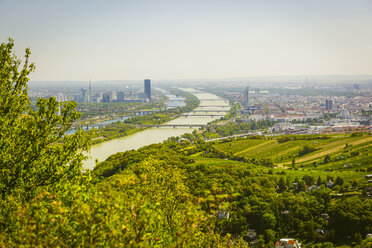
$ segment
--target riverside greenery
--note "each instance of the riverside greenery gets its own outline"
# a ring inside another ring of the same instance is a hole
[[[182,171],[155,158],[143,162],[129,171],[117,176],[115,180],[100,180],[89,171],[82,173],[83,151],[88,151],[90,142],[88,135],[80,130],[74,134],[67,136],[66,132],[80,115],[75,109],[75,103],[69,102],[61,104],[53,98],[37,100],[37,110],[32,110],[27,93],[28,76],[36,67],[29,62],[30,52],[27,48],[24,64],[13,55],[14,41],[10,40],[0,45],[0,166],[0,187],[1,199],[0,220],[0,247],[38,246],[53,247],[168,247],[191,246],[195,247],[208,246],[214,247],[225,246],[229,240],[229,236],[222,236],[214,232],[208,217],[195,203],[183,181]],[[56,114],[61,106],[61,115]]]
[[[178,107],[152,113],[148,115],[140,116],[134,116],[128,119],[123,122],[118,121],[110,124],[102,128],[88,131],[92,138],[92,144],[97,144],[106,141],[122,137],[124,137],[142,130],[145,128],[138,126],[140,125],[156,125],[164,123],[169,121],[177,117],[181,114],[188,112],[192,110],[198,106],[200,102],[197,97],[190,93],[177,89],[171,89],[172,93],[179,95],[185,98],[187,104],[183,107]]]
[[[129,151],[112,155],[93,170],[82,172],[82,151],[89,149],[89,136],[81,131],[67,137],[64,133],[79,116],[73,103],[64,103],[60,116],[56,114],[60,104],[53,98],[39,100],[37,110],[30,109],[27,94],[27,77],[34,67],[29,61],[30,51],[26,50],[26,59],[23,66],[13,55],[13,40],[0,45],[0,147],[1,204],[0,213],[0,247],[228,247],[249,247],[254,242],[256,247],[272,247],[277,239],[288,236],[298,239],[308,247],[371,247],[371,240],[364,239],[366,234],[372,232],[372,202],[368,195],[368,185],[364,178],[370,168],[363,163],[370,161],[369,138],[362,135],[354,138],[359,140],[365,138],[367,143],[359,143],[347,139],[345,162],[352,162],[355,168],[351,169],[339,165],[340,160],[333,160],[339,151],[329,154],[329,160],[308,165],[304,163],[305,168],[291,170],[264,164],[251,158],[248,151],[235,155],[229,149],[237,153],[242,152],[233,142],[249,142],[250,138],[206,143],[199,139],[188,140],[170,139],[164,144],[156,144],[133,151]],[[254,241],[247,238],[247,228],[255,229],[258,235]],[[333,189],[326,186],[326,180],[337,176]],[[288,136],[285,142],[277,143],[286,145],[299,140]],[[321,148],[302,156],[310,156],[318,152],[322,159]],[[316,183],[320,187],[312,191],[306,190]],[[326,172],[320,171],[323,165],[333,169]],[[338,171],[345,171],[355,177],[347,177]],[[312,178],[319,169],[318,180]],[[257,146],[259,137],[253,137]],[[243,149],[248,149],[248,145],[242,145]],[[230,217],[225,217],[228,210]]]

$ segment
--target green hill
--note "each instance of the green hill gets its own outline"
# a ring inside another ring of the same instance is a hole
[[[371,192],[366,175],[371,173],[371,135],[352,135],[313,135],[297,136],[259,137],[204,143],[170,143],[166,145],[155,145],[116,155],[101,163],[94,172],[103,182],[111,180],[107,173],[115,171],[113,178],[141,167],[143,162],[156,157],[157,163],[173,165],[181,175],[184,189],[189,194],[188,199],[207,216],[212,217],[214,225],[207,229],[218,233],[223,237],[232,236],[240,239],[231,239],[229,244],[244,239],[248,244],[253,241],[245,236],[246,230],[252,227],[258,234],[254,242],[271,247],[275,241],[281,237],[293,237],[300,240],[307,247],[332,247],[348,244],[344,247],[365,247],[370,241],[361,239],[370,231],[369,227],[372,222],[372,202],[369,197]],[[295,167],[269,166],[261,162],[268,159],[290,161],[292,156],[304,162],[296,162]],[[229,212],[229,218],[224,217],[216,218],[219,214]],[[334,182],[332,186],[327,186],[330,181]],[[243,247],[242,243],[234,247]],[[330,155],[325,161],[325,155]],[[118,171],[112,169],[121,167]]]
[[[288,136],[284,136],[264,138],[260,140],[247,138],[233,141],[216,144],[213,146],[223,151],[248,158],[263,159],[271,158],[276,165],[281,165],[290,166],[294,156],[297,165],[301,165],[317,163],[320,164],[327,154],[332,158],[334,163],[337,156],[346,161],[352,160],[353,163],[359,163],[362,165],[368,165],[372,164],[368,151],[371,150],[372,136],[368,135],[361,136],[346,134],[340,135],[318,135]],[[350,158],[358,154],[358,159],[352,159]],[[306,152],[305,146],[309,149]]]

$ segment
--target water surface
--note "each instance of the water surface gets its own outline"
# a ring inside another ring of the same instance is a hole
[[[92,146],[88,159],[84,161],[84,165],[86,168],[93,169],[96,163],[95,162],[96,158],[100,162],[104,161],[109,156],[118,152],[123,152],[128,150],[137,149],[144,146],[156,143],[160,143],[172,136],[179,136],[186,133],[190,133],[197,128],[181,127],[176,128],[168,127],[164,127],[158,128],[154,127],[132,134],[132,135],[112,140]],[[200,106],[207,106],[205,107],[199,107],[195,110],[227,110],[230,108],[216,107],[214,105],[227,106],[229,105],[227,101],[215,95],[207,93],[193,93],[200,99],[210,99],[208,100],[201,100]],[[220,116],[191,116],[193,115],[204,114],[202,113],[195,113],[191,112],[189,117],[184,117],[182,116],[163,124],[206,124],[214,120],[221,118]],[[218,114],[212,112],[210,114]]]

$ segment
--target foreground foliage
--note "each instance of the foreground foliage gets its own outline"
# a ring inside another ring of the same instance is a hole
[[[165,165],[160,161],[147,159],[127,170],[106,180],[93,184],[88,175],[83,177],[80,184],[64,184],[60,191],[54,192],[43,191],[39,195],[23,206],[17,202],[10,199],[7,203],[7,209],[11,214],[7,216],[8,224],[7,231],[0,234],[0,243],[7,247],[18,246],[22,244],[27,244],[32,246],[87,247],[93,246],[102,247],[200,247],[204,246],[217,247],[228,241],[213,232],[213,224],[195,203],[183,181],[184,177],[179,169]]]
[[[65,132],[78,116],[73,103],[66,103],[61,109],[61,115],[56,114],[60,104],[52,98],[39,100],[37,111],[30,110],[27,94],[27,76],[34,67],[28,63],[28,51],[24,68],[18,73],[19,62],[11,55],[13,44],[12,40],[8,44],[1,44],[0,130],[1,134],[0,181],[1,198],[0,219],[0,247],[250,247],[273,247],[276,240],[283,237],[293,237],[310,247],[371,247],[371,240],[365,239],[366,234],[372,232],[372,202],[370,196],[371,189],[364,177],[369,169],[366,165],[370,159],[370,140],[364,136],[349,137],[351,146],[343,144],[344,148],[313,159],[304,160],[300,169],[273,168],[273,161],[279,161],[280,156],[287,159],[289,155],[266,152],[266,158],[255,159],[250,151],[251,145],[263,150],[261,145],[270,140],[258,137],[215,143],[207,143],[197,139],[197,132],[191,133],[192,142],[170,139],[164,144],[156,144],[137,150],[114,154],[91,171],[81,172],[82,151],[89,149],[89,139],[81,132],[66,137]],[[289,153],[299,159],[308,158],[321,150],[320,145],[329,143],[314,136],[302,137],[284,137],[277,138],[272,150],[281,145],[290,147],[291,142],[304,143]],[[358,171],[353,171],[338,164],[344,161],[352,161]],[[247,228],[256,230],[256,237],[248,237]],[[335,160],[341,151],[345,160]],[[328,181],[334,181],[334,185],[328,186]],[[319,176],[313,177],[320,167]],[[353,176],[344,176],[343,171]],[[360,161],[354,161],[360,155]]]
[[[162,157],[147,157],[139,160],[135,163],[127,163],[124,170],[108,180],[88,171],[82,174],[83,151],[88,151],[90,138],[80,131],[67,137],[66,132],[80,115],[75,109],[75,103],[66,103],[62,105],[53,98],[38,100],[36,109],[32,110],[27,93],[28,74],[34,69],[34,65],[29,63],[30,52],[26,49],[26,58],[23,68],[19,70],[21,63],[12,53],[14,45],[11,40],[0,45],[0,176],[1,207],[0,212],[0,247],[93,247],[180,247],[184,246],[199,247],[206,246],[215,247],[226,246],[230,236],[222,236],[214,232],[214,219],[202,211],[184,183],[183,171]]]
[[[27,93],[28,74],[34,70],[34,65],[29,62],[30,52],[27,48],[24,65],[12,53],[14,44],[11,39],[8,43],[1,43],[0,48],[0,155],[0,198],[5,199],[10,195],[28,199],[32,198],[40,187],[52,186],[56,183],[70,179],[81,171],[81,162],[84,157],[78,150],[84,151],[90,147],[87,137],[81,132],[68,136],[64,134],[70,127],[72,122],[79,118],[80,114],[74,109],[76,104],[69,102],[62,105],[53,98],[47,99],[39,99],[37,103],[37,111],[31,110],[30,103]],[[61,115],[57,114],[60,107]]]

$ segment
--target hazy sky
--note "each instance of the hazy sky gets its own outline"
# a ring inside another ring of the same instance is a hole
[[[30,47],[32,51],[32,60],[36,62],[37,69],[31,80],[90,80],[107,80],[132,79],[139,80],[145,78],[162,79],[244,77],[283,75],[354,74],[372,74],[372,0],[169,0],[43,0],[0,0],[0,41],[5,42],[9,36],[15,39],[17,54],[22,55],[25,48]]]

